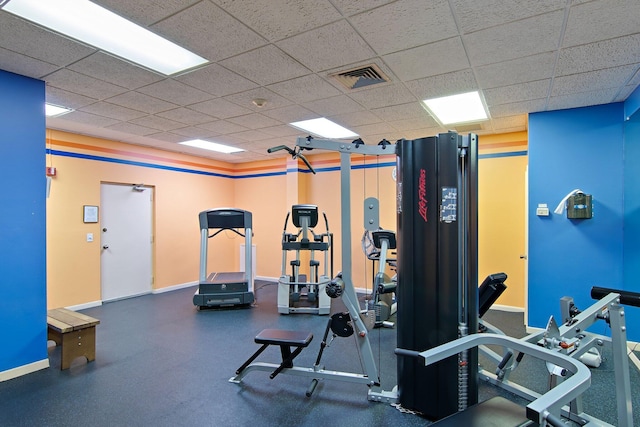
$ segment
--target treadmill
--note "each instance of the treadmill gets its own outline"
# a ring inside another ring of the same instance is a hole
[[[201,234],[199,286],[193,297],[193,303],[198,309],[210,307],[248,306],[254,302],[254,292],[252,254],[252,213],[247,211],[231,208],[217,208],[199,212],[199,221]],[[207,265],[209,240],[225,230],[229,230],[245,238],[245,271],[235,272],[216,272],[208,273]]]

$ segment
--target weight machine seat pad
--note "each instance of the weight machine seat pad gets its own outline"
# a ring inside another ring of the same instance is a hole
[[[502,397],[498,396],[470,407],[464,411],[453,414],[432,424],[432,426],[443,427],[457,427],[461,426],[470,427],[513,427],[536,426],[538,425],[526,418],[526,408],[521,406]]]
[[[307,347],[313,338],[313,334],[309,332],[277,329],[263,329],[255,338],[255,342],[259,344],[278,345],[282,346],[285,345],[299,347]]]

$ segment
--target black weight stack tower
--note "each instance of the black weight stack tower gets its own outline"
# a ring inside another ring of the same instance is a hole
[[[478,325],[477,281],[477,136],[473,134],[465,136],[450,132],[415,140],[400,140],[397,144],[397,238],[398,242],[397,267],[398,281],[397,344],[399,348],[418,351],[423,351],[477,331]],[[404,408],[418,411],[431,420],[440,419],[477,402],[477,349],[445,360],[426,368],[420,359],[398,355],[398,382],[399,402]]]

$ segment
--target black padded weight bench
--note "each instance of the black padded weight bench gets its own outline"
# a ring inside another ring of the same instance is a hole
[[[248,366],[270,345],[279,345],[282,357],[282,362],[270,375],[270,379],[274,378],[285,368],[292,368],[294,358],[299,355],[301,351],[309,345],[313,338],[313,334],[309,332],[274,329],[263,329],[255,338],[255,342],[262,345],[236,372],[237,376]],[[295,347],[295,350],[291,350]]]

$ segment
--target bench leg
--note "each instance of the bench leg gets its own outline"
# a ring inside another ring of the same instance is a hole
[[[85,357],[88,363],[95,360],[95,327],[91,327],[62,334],[50,329],[48,332],[48,338],[61,346],[61,370],[69,369],[73,360],[78,357]]]
[[[280,345],[281,352],[282,356],[282,362],[279,367],[270,374],[270,379],[274,378],[285,368],[293,368],[293,359],[305,348],[298,346],[292,353],[289,345]]]
[[[250,364],[270,345],[268,344],[264,344],[237,370],[236,371],[237,376],[239,374]]]

